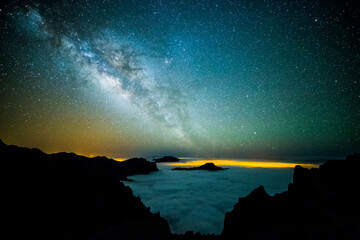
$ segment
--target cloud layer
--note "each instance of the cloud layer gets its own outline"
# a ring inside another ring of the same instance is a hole
[[[221,233],[223,226],[225,213],[231,210],[239,198],[247,195],[254,189],[260,185],[264,185],[266,191],[270,194],[281,192],[287,189],[287,185],[292,181],[293,168],[274,169],[232,167],[224,171],[211,172],[207,171],[172,171],[170,167],[159,164],[160,171],[146,175],[140,175],[131,177],[136,181],[127,183],[133,190],[135,195],[138,195],[146,205],[150,207],[152,212],[160,212],[161,216],[168,220],[172,231],[178,233],[183,233],[189,230],[202,233]]]

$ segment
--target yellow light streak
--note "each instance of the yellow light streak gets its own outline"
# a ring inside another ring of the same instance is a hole
[[[305,168],[317,168],[320,166],[317,164],[313,164],[295,163],[275,162],[253,161],[228,160],[196,160],[194,161],[185,162],[173,163],[168,163],[167,165],[175,166],[190,167],[200,166],[206,163],[210,163],[211,162],[218,166],[235,166],[246,167],[253,168],[251,167],[270,168],[293,168],[297,165],[299,165]]]
[[[112,158],[113,160],[121,162],[129,159],[130,158]]]

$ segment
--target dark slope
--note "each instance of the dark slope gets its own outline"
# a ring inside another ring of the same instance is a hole
[[[267,194],[262,186],[256,189],[246,197],[240,198],[232,211],[226,214],[224,228],[222,233],[223,239],[360,239],[360,210],[359,206],[360,200],[359,176],[358,173],[360,165],[359,155],[351,155],[347,160],[329,161],[323,165],[318,169],[306,169],[296,165],[294,170],[293,183],[289,185],[288,191],[276,195],[272,197]]]
[[[149,166],[156,167],[156,163],[147,164],[142,159],[132,160],[126,163],[119,163],[106,158],[88,158],[66,153],[54,154],[46,154],[37,149],[29,149],[6,145],[0,141],[0,149],[2,184],[2,216],[5,220],[4,235],[9,234],[6,239],[168,239],[170,235],[169,227],[166,221],[157,214],[152,214],[148,208],[144,206],[140,199],[133,196],[131,189],[123,185],[119,180],[133,174],[150,172]],[[139,163],[147,165],[139,169]]]

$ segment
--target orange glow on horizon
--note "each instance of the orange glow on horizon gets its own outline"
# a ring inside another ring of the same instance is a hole
[[[311,164],[295,163],[273,162],[248,161],[226,160],[197,160],[193,161],[176,163],[169,163],[166,165],[189,167],[200,166],[206,163],[210,163],[211,162],[219,166],[235,166],[246,167],[253,168],[251,167],[271,168],[293,168],[297,165],[299,165],[305,168],[317,168],[320,166],[317,164]]]
[[[100,154],[90,154],[78,152],[75,152],[76,155],[87,157],[89,158],[102,157],[102,155]],[[116,161],[117,161],[121,162],[130,159],[128,158],[117,158],[119,157],[115,158],[105,156],[108,157],[106,158],[112,159]]]
[[[112,158],[113,160],[121,162],[129,159],[130,158]]]

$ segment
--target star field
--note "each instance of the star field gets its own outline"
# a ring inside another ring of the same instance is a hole
[[[0,5],[1,32],[0,53],[0,137],[7,143],[40,148],[48,152],[71,151],[88,155],[129,156],[171,154],[181,156],[257,157],[270,156],[342,156],[360,149],[360,34],[359,23],[360,11],[355,1],[225,1],[139,1],[135,0],[105,1],[13,1]]]

